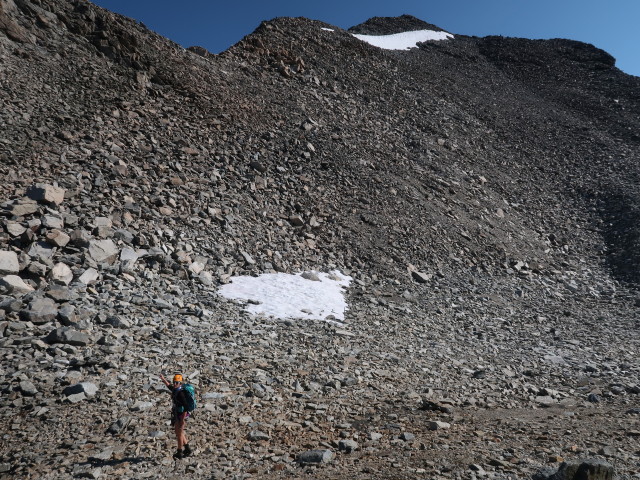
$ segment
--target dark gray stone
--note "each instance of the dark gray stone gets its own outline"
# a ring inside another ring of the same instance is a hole
[[[265,441],[270,439],[269,435],[263,432],[258,430],[253,430],[255,431],[251,431],[248,435],[248,439],[251,441]]]
[[[126,416],[120,418],[111,424],[107,430],[108,433],[113,434],[117,434],[124,430],[129,424],[131,422],[131,418]]]
[[[344,451],[346,453],[350,453],[358,449],[359,445],[358,444],[355,440],[340,440],[339,443],[338,447],[340,451]]]
[[[24,321],[30,321],[37,325],[44,324],[52,321],[58,316],[58,309],[56,304],[51,298],[37,298],[30,302],[28,309],[20,311],[20,318]]]
[[[88,346],[91,342],[91,338],[85,333],[76,330],[70,327],[60,327],[50,332],[45,339],[46,342],[50,344],[54,344],[58,343],[76,346]]]
[[[68,396],[77,394],[82,393],[87,397],[93,397],[98,391],[98,387],[94,383],[88,382],[82,382],[66,387],[63,391],[63,395]]]
[[[614,467],[602,459],[584,459],[572,461],[563,462],[555,473],[550,474],[548,469],[542,470],[533,476],[533,480],[613,480],[614,476]]]
[[[335,454],[330,450],[311,450],[302,453],[298,455],[296,461],[301,464],[325,464],[331,462],[335,458]]]

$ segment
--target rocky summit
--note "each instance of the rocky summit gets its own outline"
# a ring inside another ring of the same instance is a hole
[[[0,0],[0,478],[220,478],[409,479],[640,478],[640,295],[640,78],[621,73],[608,53],[578,41],[461,36],[409,16],[373,19],[347,30],[302,17],[268,20],[230,49],[216,56],[200,46],[186,49],[148,30],[144,25],[79,0]],[[310,282],[333,270],[351,276],[344,322],[248,315],[242,301],[224,299],[217,289],[237,277],[274,273],[306,274]],[[194,455],[175,461],[170,397],[157,375],[181,373],[196,387],[198,407],[186,427]],[[414,33],[424,29],[440,35],[401,51],[376,47],[359,37]]]

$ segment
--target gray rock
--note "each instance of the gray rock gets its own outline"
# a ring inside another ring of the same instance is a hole
[[[293,227],[300,227],[304,225],[304,219],[299,215],[294,215],[289,217],[289,221]]]
[[[88,397],[82,392],[74,394],[71,394],[65,397],[65,400],[69,402],[74,404],[77,403],[84,401]]]
[[[64,222],[62,218],[58,216],[49,214],[45,214],[40,218],[42,226],[49,229],[60,229],[64,228]]]
[[[407,432],[403,432],[400,436],[400,439],[409,442],[415,440],[415,435],[411,433]]]
[[[38,392],[37,388],[35,386],[32,382],[26,380],[20,382],[19,387],[23,395],[28,396],[35,396]]]
[[[66,344],[76,346],[88,346],[91,342],[91,338],[85,333],[76,330],[70,327],[60,327],[50,332],[45,339],[46,342],[50,344],[57,344],[55,343]]]
[[[99,390],[97,386],[93,383],[89,382],[82,382],[67,387],[62,391],[63,395],[68,396],[74,395],[82,393],[87,397],[94,397]]]
[[[102,467],[95,467],[91,465],[77,465],[73,467],[72,475],[76,478],[82,478],[97,479],[102,476]]]
[[[0,274],[17,274],[19,271],[19,266],[18,257],[16,253],[12,251],[0,251]]]
[[[131,421],[130,417],[125,416],[120,418],[111,424],[107,430],[108,433],[113,434],[117,434],[124,430],[128,426]]]
[[[52,258],[54,253],[53,245],[45,242],[34,242],[31,246],[27,252],[30,257],[34,259],[43,259],[48,260]]]
[[[45,292],[47,296],[59,303],[66,302],[77,299],[78,295],[76,291],[66,286],[57,284],[52,284],[49,289]]]
[[[16,222],[9,221],[6,225],[7,232],[13,237],[18,237],[23,234],[26,230],[26,227],[22,226],[20,223]]]
[[[126,247],[121,250],[120,255],[120,259],[123,271],[132,271],[139,257],[134,249]]]
[[[98,271],[93,268],[88,268],[83,273],[78,279],[79,282],[85,285],[90,285],[96,282],[100,277]]]
[[[247,263],[252,265],[256,263],[255,261],[249,253],[243,250],[240,251],[240,252],[246,263]]]
[[[321,281],[321,280],[317,274],[312,272],[306,272],[302,273],[301,277],[312,281]]]
[[[109,239],[104,240],[91,240],[89,243],[89,252],[88,252],[92,259],[99,263],[103,263],[112,264],[117,258],[119,251],[117,247],[113,241]]]
[[[24,200],[17,201],[11,204],[8,208],[11,214],[17,217],[20,217],[33,214],[38,212],[39,208],[38,204],[32,201],[26,199],[22,199]]]
[[[0,286],[5,288],[9,293],[14,293],[21,294],[28,293],[34,291],[34,288],[23,281],[22,278],[16,275],[7,275],[0,278]]]
[[[429,430],[436,430],[449,429],[451,425],[449,423],[440,421],[433,421],[428,423],[428,426]]]
[[[65,189],[48,184],[39,183],[29,187],[26,193],[28,197],[39,202],[43,202],[58,205],[64,201]]]
[[[339,443],[338,447],[340,451],[344,451],[346,453],[350,453],[358,449],[359,445],[358,444],[355,440],[340,440]]]
[[[127,329],[131,327],[131,323],[125,318],[124,318],[120,316],[113,315],[115,316],[110,316],[106,319],[105,323],[114,327],[114,328]]]
[[[614,477],[614,467],[602,459],[586,459],[563,462],[555,473],[549,474],[547,470],[539,472],[533,476],[533,480],[612,480]]]
[[[68,304],[61,307],[58,312],[58,318],[61,323],[66,326],[69,326],[73,324],[77,321],[77,317],[74,305],[68,305]]]
[[[331,462],[335,458],[335,454],[330,450],[311,450],[302,453],[297,456],[296,461],[301,464],[326,464]]]
[[[120,240],[125,243],[128,244],[132,244],[134,237],[134,235],[129,231],[125,229],[117,229],[114,233],[114,237],[116,240]]]
[[[247,438],[251,441],[265,441],[270,439],[269,435],[261,431],[257,430],[254,430],[249,433]]]
[[[84,248],[88,247],[91,241],[92,237],[86,230],[76,229],[71,233],[70,237],[70,241],[73,245]]]
[[[144,411],[149,409],[153,407],[155,405],[151,402],[145,401],[138,401],[133,405],[132,410],[135,411]]]
[[[56,229],[47,233],[46,238],[49,243],[58,247],[65,247],[71,241],[71,237],[64,232]]]
[[[70,268],[66,264],[62,263],[57,263],[49,273],[49,277],[52,282],[60,284],[67,285],[73,280],[73,274]]]
[[[58,308],[54,300],[47,298],[36,298],[29,303],[28,309],[20,312],[20,318],[24,321],[30,321],[37,325],[44,324],[54,320],[58,314]]]
[[[419,272],[415,270],[411,272],[411,275],[414,280],[419,283],[426,283],[432,278],[432,274],[426,274],[422,272]]]
[[[206,271],[203,271],[199,273],[198,278],[200,282],[201,283],[206,286],[211,286],[213,283],[213,277],[211,273]]]
[[[89,460],[98,461],[106,461],[110,460],[113,455],[114,450],[115,449],[110,447],[103,450],[99,452],[89,456]]]

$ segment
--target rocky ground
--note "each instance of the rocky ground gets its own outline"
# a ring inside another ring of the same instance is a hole
[[[389,52],[367,45],[341,29],[306,19],[269,20],[227,52],[215,56],[200,48],[186,50],[134,23],[83,1],[0,0],[0,288],[0,477],[19,478],[529,478],[545,466],[554,472],[562,461],[591,457],[608,461],[620,479],[640,478],[640,375],[638,323],[638,137],[640,81],[617,70],[610,55],[579,42],[465,37],[426,43],[409,52]],[[334,269],[352,276],[345,324],[253,317],[215,291],[235,275]],[[187,427],[197,454],[176,463],[169,417],[170,400],[157,377],[182,371],[199,391],[199,408]],[[433,27],[407,16],[366,21],[352,32],[378,34]]]

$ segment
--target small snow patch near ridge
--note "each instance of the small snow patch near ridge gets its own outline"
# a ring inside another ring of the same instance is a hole
[[[383,49],[392,50],[408,50],[417,47],[417,43],[432,40],[444,40],[455,37],[451,34],[443,31],[423,30],[398,33],[390,35],[377,36],[369,35],[354,34],[355,37],[372,45]]]
[[[217,292],[225,298],[244,300],[251,302],[244,308],[253,315],[265,315],[282,319],[292,318],[337,321],[344,322],[344,313],[347,307],[343,291],[351,283],[352,277],[343,275],[337,271],[329,273],[309,272],[299,275],[279,273],[273,274],[264,274],[257,277],[247,276],[232,277],[232,283],[221,286]]]

